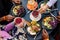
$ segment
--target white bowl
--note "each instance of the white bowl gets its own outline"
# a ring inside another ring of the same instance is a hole
[[[30,14],[30,19],[32,20],[39,21],[41,19],[41,15],[40,12],[37,18],[36,18],[32,15],[32,11]]]

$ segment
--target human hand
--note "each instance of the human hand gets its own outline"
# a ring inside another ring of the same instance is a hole
[[[4,39],[0,37],[0,40],[2,40]]]
[[[60,21],[60,16],[57,16],[57,20]]]
[[[57,19],[60,23],[60,11],[58,12],[59,16],[57,16]]]
[[[41,6],[41,8],[37,10],[41,13],[41,14],[45,12],[47,12],[45,11],[49,8],[48,5],[43,5],[45,6]]]
[[[15,4],[20,4],[21,0],[12,0],[12,2],[17,3]]]
[[[49,39],[49,37],[48,32],[44,29],[43,28],[42,34],[43,40],[45,40]]]
[[[59,10],[59,14],[60,16],[60,12]]]
[[[6,16],[6,21],[8,21],[8,22],[12,20],[14,17],[15,16],[9,15]]]

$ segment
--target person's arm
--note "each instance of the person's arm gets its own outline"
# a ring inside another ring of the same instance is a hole
[[[60,0],[57,1],[57,6],[59,13],[60,16]]]
[[[44,29],[43,28],[42,35],[42,39],[45,40],[49,40],[49,36],[48,32]]]
[[[4,16],[0,18],[0,22],[3,21],[7,20],[6,19],[6,16]]]
[[[9,12],[12,6],[12,4],[11,0],[0,0],[0,20],[1,18],[0,22],[3,21],[7,20],[7,18],[9,18],[13,15],[10,16]]]
[[[58,14],[57,18],[60,23],[60,0],[57,1],[57,2]]]
[[[47,4],[45,5],[48,5],[50,7],[54,5],[57,1],[58,0],[49,0]]]
[[[41,13],[47,12],[46,11],[46,10],[55,4],[57,0],[49,0],[46,5],[42,6],[38,11]]]
[[[42,39],[45,40],[49,40],[49,38],[44,38],[46,39]]]

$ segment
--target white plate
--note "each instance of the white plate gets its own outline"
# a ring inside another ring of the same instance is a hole
[[[37,18],[33,17],[32,12],[30,14],[30,19],[32,20],[39,21],[41,19],[41,15],[40,12]]]
[[[36,35],[36,32],[32,32],[31,27],[27,27],[27,29],[28,33],[32,35]]]

